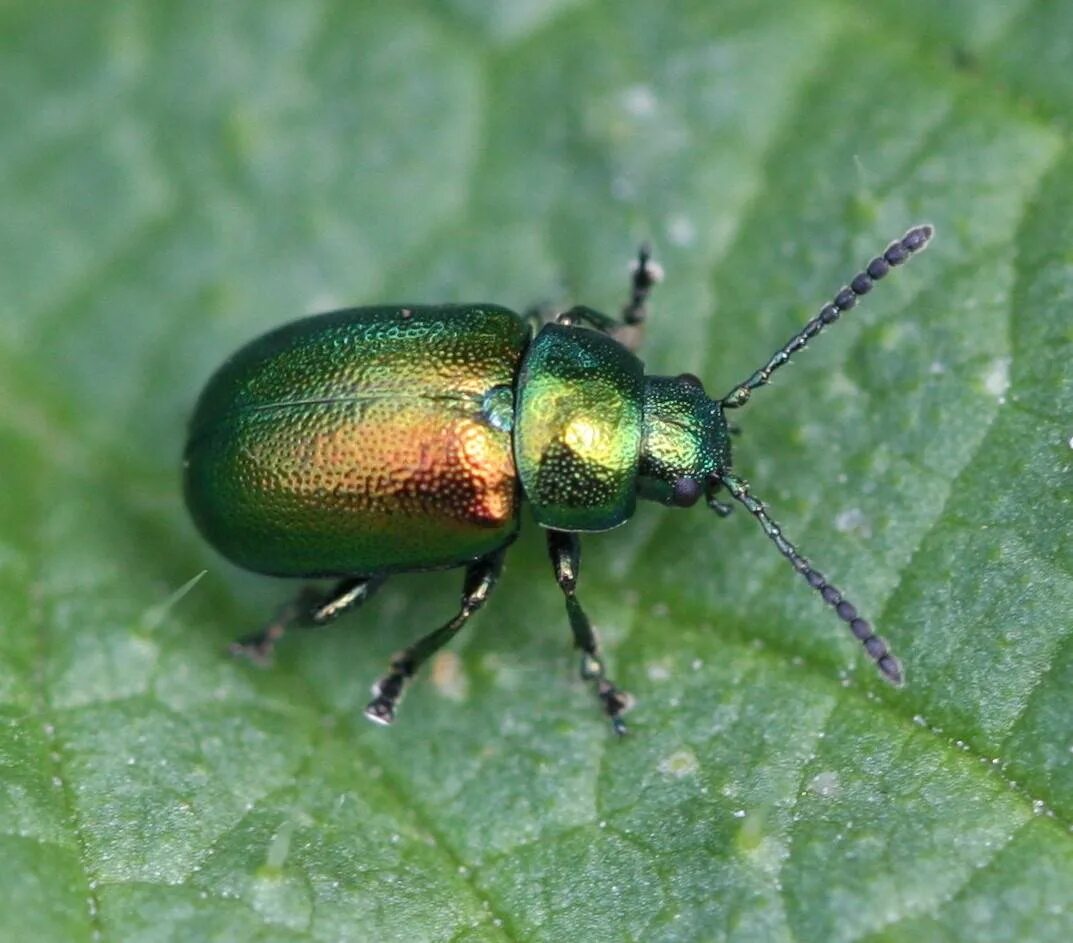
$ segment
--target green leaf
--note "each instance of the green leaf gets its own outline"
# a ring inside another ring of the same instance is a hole
[[[1070,495],[1073,423],[1073,92],[1069,5],[989,0],[898,4],[485,0],[390,3],[90,3],[6,4],[0,21],[0,938],[13,940],[844,941],[1066,941],[1073,938],[1073,548]],[[645,506],[627,528],[588,540],[579,594],[603,635],[614,676],[638,698],[628,739],[616,742],[576,672],[565,616],[535,527],[528,527],[489,606],[414,688],[392,730],[367,725],[360,710],[392,651],[447,618],[458,594],[457,572],[398,578],[365,610],[326,630],[288,638],[267,672],[225,657],[226,642],[254,627],[295,588],[229,568],[194,534],[176,486],[185,419],[203,380],[237,344],[302,312],[375,301],[581,302],[614,312],[626,295],[625,265],[639,240],[651,237],[669,276],[655,297],[644,357],[653,373],[697,372],[719,394],[753,370],[889,239],[922,220],[938,226],[933,249],[884,284],[742,411],[734,460],[792,537],[880,629],[905,663],[905,688],[887,688],[845,630],[747,519]]]

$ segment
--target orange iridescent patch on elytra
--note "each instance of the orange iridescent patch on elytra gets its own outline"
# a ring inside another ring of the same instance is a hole
[[[399,396],[371,401],[320,405],[313,411],[286,407],[259,413],[252,424],[239,423],[228,448],[239,479],[253,486],[261,511],[271,509],[269,530],[287,533],[290,543],[302,542],[304,535],[331,534],[337,547],[366,547],[388,561],[399,552],[412,552],[413,542],[434,551],[437,542],[483,541],[513,524],[520,499],[509,431],[497,430],[488,423],[474,403],[464,400],[451,403],[420,397]],[[405,521],[414,521],[412,538]]]
[[[516,507],[515,473],[509,435],[492,428],[472,408],[444,409],[444,403],[402,396],[365,405],[312,440],[311,453],[300,461],[304,467],[318,469],[322,481],[315,492],[302,490],[302,501],[318,506],[326,500],[345,511],[422,516],[447,525],[449,521],[481,527],[499,527],[513,517]]]
[[[519,498],[513,455],[508,436],[505,443],[503,433],[480,422],[465,420],[458,429],[457,444],[458,467],[464,472],[466,479],[474,485],[468,516],[471,520],[490,526],[500,526],[515,515]]]

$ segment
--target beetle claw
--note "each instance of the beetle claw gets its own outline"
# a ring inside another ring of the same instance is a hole
[[[385,726],[391,725],[395,718],[397,705],[405,683],[405,675],[396,670],[382,678],[374,684],[372,691],[374,698],[366,707],[364,713],[367,718],[375,723]],[[396,659],[392,663],[394,668]]]
[[[382,726],[390,726],[393,722],[395,718],[395,703],[384,697],[379,696],[368,704],[364,711],[364,716],[371,721]]]
[[[229,645],[228,650],[232,656],[245,658],[257,665],[263,667],[271,665],[276,642],[284,635],[287,625],[293,618],[293,607],[289,606],[284,608],[271,623],[260,632],[240,638]]]
[[[243,658],[260,667],[269,667],[273,662],[274,645],[272,640],[266,640],[259,637],[254,637],[250,639],[244,639],[233,642],[228,646],[228,653],[234,657]]]
[[[634,703],[634,698],[626,692],[621,691],[608,681],[602,680],[599,685],[597,693],[611,721],[612,726],[616,734],[621,736],[627,734],[627,727],[620,716],[631,709]]]

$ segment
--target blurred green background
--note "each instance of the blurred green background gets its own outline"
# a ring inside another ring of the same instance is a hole
[[[554,0],[180,4],[52,2],[0,6],[0,939],[16,940],[843,941],[1067,941],[1073,937],[1073,665],[1071,505],[1073,234],[1073,10],[1048,0],[895,4]],[[394,729],[373,729],[359,713],[390,652],[452,612],[459,574],[399,578],[365,610],[322,632],[289,638],[268,672],[226,658],[225,643],[255,626],[294,587],[237,572],[202,545],[181,508],[177,470],[186,417],[202,382],[235,345],[300,313],[375,301],[579,302],[616,310],[636,243],[651,237],[669,276],[655,298],[645,357],[653,373],[696,372],[718,394],[750,372],[886,242],[920,220],[937,224],[935,247],[884,285],[743,411],[735,461],[806,552],[872,618],[905,662],[907,686],[886,688],[845,631],[747,520],[645,507],[627,528],[587,541],[580,594],[606,641],[614,676],[638,697],[630,738],[616,743],[576,675],[562,603],[534,527],[522,536],[497,595],[407,699]]]

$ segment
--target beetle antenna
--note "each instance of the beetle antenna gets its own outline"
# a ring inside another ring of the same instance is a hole
[[[733,498],[742,504],[757,520],[780,552],[804,578],[812,588],[818,591],[824,600],[848,626],[853,635],[860,641],[885,678],[897,686],[903,682],[900,663],[889,650],[884,639],[874,633],[870,622],[860,617],[855,607],[804,558],[790,541],[783,536],[780,526],[768,515],[765,505],[750,494],[747,481],[725,473],[709,485],[709,504],[714,498],[714,494],[720,485],[725,486]]]
[[[910,229],[902,238],[891,243],[881,256],[876,257],[844,287],[813,318],[760,368],[746,380],[737,386],[720,401],[723,408],[739,408],[747,403],[753,390],[767,384],[775,371],[789,362],[791,356],[803,348],[826,327],[838,320],[841,314],[853,308],[860,297],[870,292],[875,282],[885,277],[892,268],[901,265],[918,252],[924,249],[934,233],[933,225],[923,224]]]

